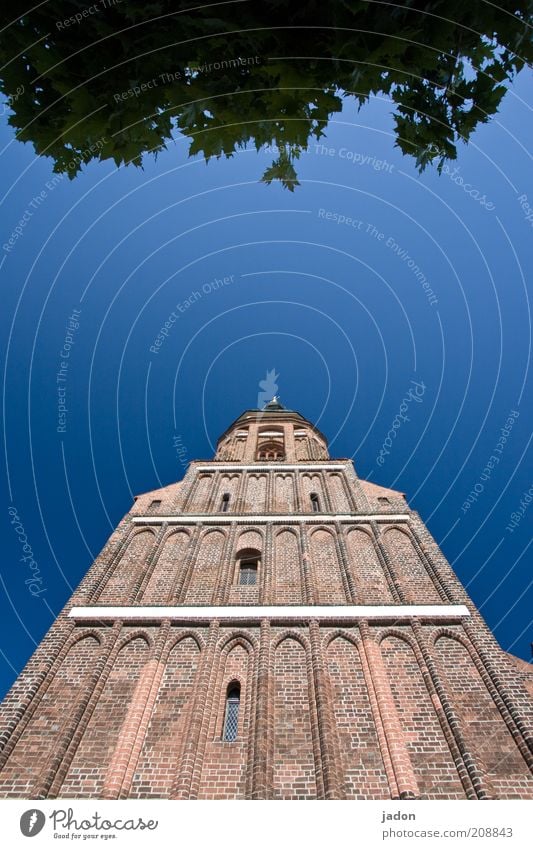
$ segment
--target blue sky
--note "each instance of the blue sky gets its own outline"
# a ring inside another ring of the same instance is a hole
[[[350,99],[320,145],[313,144],[297,165],[301,186],[293,193],[257,182],[273,156],[246,150],[229,160],[206,162],[187,158],[187,143],[180,138],[143,170],[92,163],[76,181],[54,177],[49,160],[36,158],[30,145],[20,145],[4,122],[1,133],[3,175],[1,344],[4,363],[3,400],[5,412],[1,654],[1,690],[7,689],[131,503],[133,495],[182,478],[184,460],[211,457],[217,436],[246,408],[256,406],[260,381],[274,368],[283,403],[311,419],[330,439],[331,456],[353,457],[359,476],[403,491],[427,524],[503,647],[529,660],[532,636],[529,549],[531,467],[530,288],[533,247],[530,139],[533,131],[530,71],[517,79],[495,119],[477,131],[448,173],[418,172],[393,146],[391,104],[380,97],[358,112]],[[387,453],[379,455],[402,402],[415,382],[421,388]],[[18,521],[40,581],[30,591],[31,570],[14,527]]]

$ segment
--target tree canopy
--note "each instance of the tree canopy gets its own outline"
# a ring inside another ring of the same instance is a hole
[[[157,0],[146,3],[109,0],[47,0],[12,21],[8,3],[0,14],[3,29],[0,49],[1,85],[19,141],[32,142],[37,153],[54,159],[54,170],[75,177],[84,164],[96,159],[140,166],[145,156],[159,153],[178,131],[189,139],[189,154],[211,157],[230,156],[239,148],[272,146],[278,154],[261,178],[266,182],[279,180],[291,190],[298,184],[295,162],[311,141],[323,137],[330,118],[341,110],[344,98],[351,98],[359,109],[373,96],[384,96],[392,102],[397,146],[423,169],[427,164],[456,158],[458,142],[467,142],[477,126],[495,115],[509,82],[533,55],[531,32],[533,5],[529,0],[466,3],[462,0],[409,1],[401,3],[304,0],[294,5],[281,0],[232,0],[205,5]]]

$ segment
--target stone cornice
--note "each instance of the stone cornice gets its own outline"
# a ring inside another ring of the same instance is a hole
[[[341,522],[357,523],[374,521],[381,522],[409,522],[409,513],[344,514],[301,514],[297,513],[289,514],[250,514],[210,513],[212,514],[146,515],[132,515],[131,519],[134,524],[157,525],[164,523],[171,525],[198,524],[228,525],[232,523],[243,524],[262,524],[266,523],[285,524],[296,524],[303,523],[320,525]]]
[[[460,619],[471,615],[466,605],[443,605],[294,605],[209,606],[76,606],[71,609],[68,617],[78,620],[130,620],[145,619],[156,620],[169,619],[187,622],[194,621],[228,620],[235,621],[259,621],[263,619],[289,621],[303,620],[354,621],[365,619],[389,621],[406,620],[413,618],[427,620]]]

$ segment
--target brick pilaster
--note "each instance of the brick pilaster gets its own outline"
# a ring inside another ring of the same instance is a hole
[[[83,718],[93,694],[98,691],[99,682],[103,679],[106,664],[114,648],[120,632],[120,626],[116,625],[112,631],[106,644],[102,646],[100,654],[85,685],[81,688],[81,692],[72,714],[66,718],[58,738],[55,742],[52,754],[40,772],[33,789],[32,796],[37,799],[43,799],[47,797],[53,782],[61,766],[66,763],[66,755],[79,726],[84,725]]]
[[[401,603],[406,603],[406,598],[395,570],[392,564],[391,559],[381,540],[381,532],[377,522],[369,522],[374,536],[374,542],[376,551],[390,590],[394,600]]]
[[[365,653],[381,719],[381,722],[398,792],[399,799],[418,798],[420,795],[409,754],[406,745],[405,738],[396,707],[379,647],[371,638],[367,622],[362,621],[360,625],[363,649]]]
[[[157,533],[152,549],[151,553],[145,562],[145,568],[140,574],[137,580],[130,591],[130,598],[133,603],[142,598],[143,593],[152,575],[163,548],[165,535],[168,528],[168,523],[162,523]]]
[[[183,562],[182,567],[177,576],[176,582],[172,594],[173,598],[176,603],[180,603],[184,600],[191,577],[191,573],[199,548],[201,544],[202,534],[204,528],[203,523],[199,522],[194,529],[190,543],[188,552]]]
[[[214,604],[226,604],[228,600],[230,589],[232,584],[234,571],[233,568],[233,561],[235,548],[235,544],[238,527],[237,522],[232,522],[227,536],[222,554],[213,601]]]
[[[164,669],[161,658],[170,629],[170,620],[163,620],[159,633],[152,651],[152,655],[142,670],[123,724],[119,736],[117,744],[109,765],[100,797],[106,799],[126,798],[128,793],[158,692]]]
[[[300,541],[301,563],[302,572],[304,601],[308,604],[315,604],[316,600],[313,590],[312,571],[312,567],[309,548],[307,529],[305,523],[300,523]]]
[[[209,686],[213,671],[216,648],[219,632],[219,620],[212,620],[209,629],[207,644],[203,654],[201,668],[196,680],[196,691],[193,708],[188,726],[184,730],[184,744],[181,755],[177,777],[171,792],[171,798],[180,799],[194,798],[193,780],[196,768],[200,759],[200,768],[203,754],[200,750],[203,727],[209,719],[209,708],[212,698],[212,693]]]
[[[324,785],[325,799],[344,799],[344,791],[340,777],[339,756],[336,747],[333,713],[329,689],[330,685],[324,671],[319,623],[317,620],[312,620],[309,625],[312,667],[314,676],[314,684],[317,712],[318,726]]]
[[[23,731],[32,718],[55,673],[59,667],[68,648],[67,644],[75,625],[65,617],[57,621],[42,642],[38,653],[32,656],[23,671],[6,696],[1,707],[0,754],[0,769],[2,768]]]
[[[272,522],[267,522],[265,530],[265,535],[264,550],[262,558],[261,578],[261,582],[259,598],[259,603],[266,605],[272,604],[272,582],[274,565],[273,540],[273,531]]]
[[[103,691],[118,653],[119,641],[123,625],[122,620],[116,620],[113,626],[109,642],[107,655],[102,673],[90,696],[85,710],[71,737],[63,757],[48,791],[48,798],[57,798],[74,757],[86,730],[93,712]]]
[[[357,591],[349,564],[349,557],[347,549],[342,526],[340,522],[335,522],[336,536],[337,552],[341,570],[341,575],[347,603],[357,603]]]
[[[257,675],[254,736],[251,796],[254,799],[268,799],[272,797],[272,780],[271,771],[272,765],[270,756],[272,741],[272,709],[271,704],[272,684],[271,679],[272,675],[271,642],[270,622],[264,618],[261,622],[259,654],[257,666]]]
[[[419,663],[433,706],[435,710],[455,764],[463,787],[468,798],[488,798],[490,794],[486,791],[481,775],[463,735],[460,724],[443,684],[426,642],[423,630],[418,621],[413,619],[411,625],[423,663]]]

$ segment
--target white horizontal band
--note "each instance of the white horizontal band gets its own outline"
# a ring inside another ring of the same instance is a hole
[[[136,619],[141,618],[191,620],[233,619],[242,620],[279,619],[327,619],[339,620],[363,618],[368,619],[407,619],[412,617],[431,618],[459,618],[471,615],[465,605],[347,605],[329,606],[325,605],[307,606],[294,605],[288,606],[279,605],[269,606],[161,606],[95,606],[73,607],[68,616],[78,619]]]
[[[310,464],[306,463],[296,464],[288,464],[284,462],[264,463],[259,461],[252,464],[226,463],[220,463],[213,461],[210,465],[195,466],[195,470],[199,472],[214,471],[246,471],[251,470],[255,471],[266,470],[276,470],[282,473],[286,471],[290,471],[335,470],[335,471],[344,470],[350,466],[350,463],[339,464],[337,463],[326,464],[322,463]]]
[[[140,524],[160,524],[164,522],[171,524],[187,524],[200,523],[229,524],[233,522],[244,522],[248,524],[272,522],[280,522],[286,524],[296,524],[301,522],[317,524],[325,524],[337,521],[355,521],[359,522],[380,521],[407,522],[410,514],[368,514],[364,515],[352,513],[340,514],[315,514],[303,515],[298,513],[288,514],[225,514],[211,513],[202,515],[181,513],[173,516],[155,514],[136,516],[132,516],[132,522]]]

